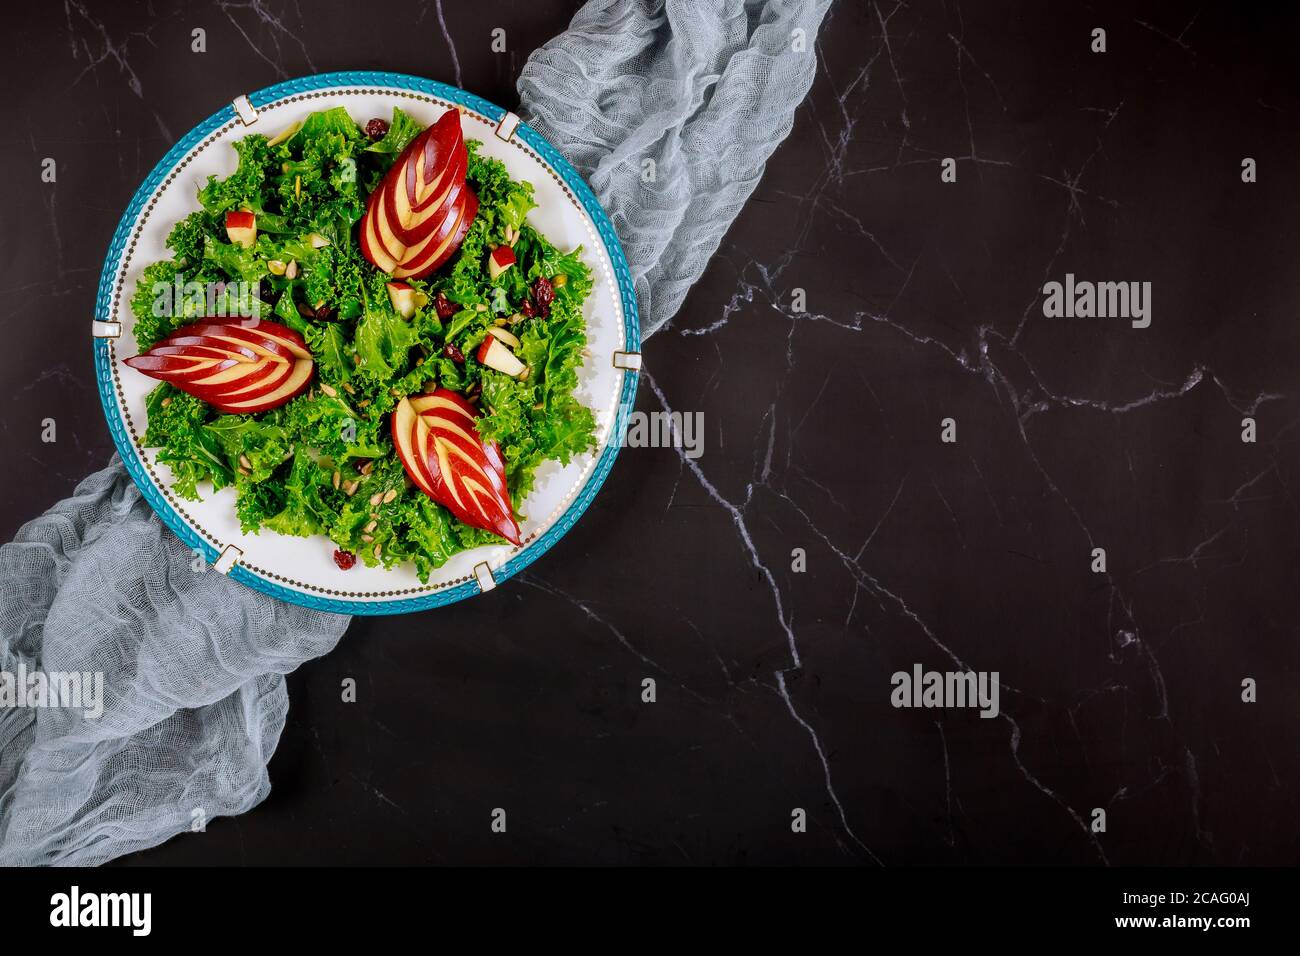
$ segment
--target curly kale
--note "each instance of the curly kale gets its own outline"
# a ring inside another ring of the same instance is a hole
[[[422,127],[398,109],[384,138],[372,143],[343,108],[314,114],[274,145],[257,133],[234,144],[239,164],[230,177],[209,179],[199,192],[200,209],[175,224],[166,242],[174,257],[145,267],[131,300],[137,343],[142,350],[196,318],[242,303],[224,290],[215,302],[187,294],[187,287],[254,288],[254,304],[303,335],[317,365],[314,387],[278,409],[251,415],[227,415],[165,383],[149,394],[146,442],[173,469],[177,494],[197,499],[201,483],[235,487],[237,514],[244,530],[306,536],[322,534],[369,565],[413,562],[422,580],[458,552],[500,539],[460,521],[409,483],[389,435],[389,419],[399,397],[442,387],[480,396],[480,434],[499,443],[507,464],[507,481],[517,508],[532,488],[536,469],[546,460],[566,462],[594,445],[595,417],[575,396],[586,343],[583,307],[593,282],[578,250],[563,253],[525,221],[535,204],[532,184],[511,179],[503,162],[481,155],[478,142],[470,141],[467,180],[481,201],[474,223],[450,263],[428,280],[410,280],[422,303],[408,321],[393,311],[385,286],[389,278],[361,257],[354,231],[369,191]],[[520,340],[519,355],[531,370],[522,382],[484,366],[473,357],[491,325],[508,321]],[[240,209],[256,212],[259,236],[250,250],[229,243],[224,230],[224,213]],[[489,249],[506,241],[508,232],[514,239],[518,266],[492,278],[486,264]],[[540,308],[536,299],[537,281],[547,282],[548,303]],[[297,263],[293,276],[269,268],[274,261]],[[452,304],[440,316],[436,300]]]

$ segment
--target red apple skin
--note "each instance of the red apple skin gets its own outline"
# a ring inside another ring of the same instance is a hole
[[[464,208],[455,230],[449,239],[439,251],[430,254],[431,258],[424,262],[403,263],[391,274],[397,278],[411,278],[424,279],[444,264],[459,248],[468,232],[477,213],[478,205],[478,198],[472,190],[466,189],[463,194]]]
[[[368,199],[360,230],[360,245],[364,257],[382,271],[397,276],[404,262],[423,255],[427,248],[424,243],[429,237],[442,231],[446,219],[453,214],[453,204],[463,189],[467,158],[458,110],[450,110],[408,145]],[[407,221],[403,222],[397,211],[398,189],[404,190],[406,199],[411,208]],[[420,200],[423,187],[434,183],[434,191]],[[400,278],[417,274],[407,270]]]
[[[148,376],[159,380],[180,384],[198,378],[202,378],[219,370],[240,364],[234,359],[212,361],[209,365],[208,360],[187,361],[181,357],[164,355],[160,356],[146,354],[128,358],[124,360],[127,365]]]
[[[363,232],[369,233],[369,242],[374,245],[396,265],[405,254],[406,248],[393,232],[384,208],[384,197],[387,187],[388,181],[383,179],[372,194],[373,202],[373,209],[368,202],[367,220],[363,224]]]
[[[521,534],[513,515],[513,508],[504,477],[504,463],[497,444],[483,442],[477,431],[478,411],[458,394],[446,389],[438,390],[410,401],[411,407],[436,430],[438,439],[452,444],[463,451],[472,459],[480,459],[488,466],[482,469],[498,498],[495,509],[484,509],[482,514],[467,510],[458,504],[442,473],[436,452],[431,451],[420,464],[434,492],[431,496],[464,522],[476,527],[484,527],[483,520],[488,522],[487,529],[516,545],[521,544]],[[468,434],[461,434],[447,427],[453,416],[459,417],[458,426]],[[411,428],[411,442],[418,450],[417,425]],[[424,484],[413,476],[417,484]],[[449,412],[448,405],[456,410]]]
[[[456,200],[447,211],[436,229],[430,233],[420,242],[407,248],[398,262],[398,269],[394,270],[394,275],[412,263],[422,259],[441,246],[454,232],[464,208],[464,197],[469,190],[460,191]]]
[[[418,196],[421,188],[437,181],[446,168],[467,162],[459,111],[453,109],[447,111],[423,133],[408,145],[408,149],[399,160],[405,162],[405,168],[394,178],[400,178],[408,184],[408,195],[414,212],[420,208]],[[423,183],[416,183],[414,173],[417,164],[415,159],[423,154]],[[445,184],[463,179],[463,171],[459,176],[444,180]],[[425,206],[434,197],[426,197]]]
[[[411,206],[412,213],[421,213],[442,204],[446,198],[449,186],[463,182],[467,173],[468,157],[463,141],[456,143],[455,151],[447,162],[448,172],[443,179],[437,181],[438,188],[429,195]],[[428,178],[426,165],[426,182],[434,182]],[[414,179],[407,179],[408,188]],[[408,199],[412,196],[408,190]]]
[[[359,241],[363,257],[381,271],[391,274],[397,266],[397,262],[380,240],[376,226],[376,209],[383,189],[382,182],[371,194],[367,201],[366,211],[361,221],[359,231]]]
[[[250,401],[245,399],[235,402],[211,403],[221,411],[236,414],[251,414],[268,410],[283,405],[306,390],[313,378],[314,364],[310,359],[299,359],[292,364],[290,374],[284,382],[271,393]]]
[[[263,356],[251,346],[255,343],[244,337],[227,336],[230,340],[220,337],[216,334],[191,335],[181,334],[188,331],[188,327],[160,341],[149,353],[153,354],[162,348],[182,348],[188,352],[197,348],[206,348],[224,351],[255,360]],[[256,337],[255,344],[283,358],[287,361],[297,357],[285,346],[275,341]],[[218,334],[228,335],[224,329]]]
[[[372,223],[374,233],[372,238],[377,238],[382,248],[396,263],[394,273],[405,263],[423,255],[430,247],[430,243],[438,243],[454,228],[464,194],[470,190],[462,181],[454,186],[450,200],[446,205],[430,213],[429,217],[406,234],[419,237],[406,242],[400,240],[395,222],[388,214],[381,198],[376,207]],[[386,195],[388,191],[382,184],[379,190]]]
[[[415,245],[437,227],[464,186],[467,162],[464,146],[460,142],[457,154],[453,159],[451,167],[446,174],[446,180],[436,192],[419,205],[411,205],[411,215],[405,224],[397,212],[397,191],[406,188],[409,198],[411,194],[411,182],[414,177],[414,163],[410,164],[408,177],[401,179],[387,179],[377,188],[382,190],[382,210],[394,236],[408,247]]]
[[[212,341],[213,345],[190,343],[163,346],[159,344],[148,351],[149,355],[172,355],[184,357],[207,358],[251,362],[256,360],[256,354],[250,349],[246,350],[239,346],[225,343],[217,344],[217,340],[204,340],[204,342]]]
[[[514,265],[517,261],[514,251],[509,245],[501,245],[492,250],[491,255],[497,266],[503,269]]]
[[[302,338],[296,331],[278,323],[262,321],[255,325],[243,325],[235,323],[206,323],[201,321],[182,328],[172,335],[199,336],[224,336],[237,339],[253,346],[259,346],[288,358],[310,358],[311,354]],[[163,344],[174,344],[165,340]]]
[[[247,374],[223,383],[207,385],[198,380],[192,380],[186,384],[186,391],[204,401],[214,405],[227,401],[256,399],[274,390],[287,379],[292,369],[291,364],[269,361],[241,367],[249,369]],[[240,392],[238,399],[231,397],[231,392]],[[242,390],[253,386],[248,392]]]
[[[428,496],[434,497],[431,478],[423,467],[418,452],[419,416],[410,406],[409,399],[403,398],[393,412],[390,419],[390,426],[395,448],[406,472],[415,484]]]
[[[463,191],[469,188],[463,177],[454,183],[438,197],[439,201],[426,209],[413,213],[408,224],[404,226],[393,208],[392,185],[384,186],[380,210],[386,223],[396,239],[408,250],[418,245],[441,227],[447,217],[453,214],[455,205]]]

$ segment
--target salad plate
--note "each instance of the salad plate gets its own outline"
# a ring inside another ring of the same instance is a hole
[[[392,614],[437,607],[491,590],[538,559],[580,518],[612,468],[635,396],[640,363],[638,314],[630,273],[611,224],[588,186],[556,149],[515,115],[463,90],[418,77],[376,71],[307,76],[242,96],[198,125],[172,148],[135,193],[113,237],[98,289],[93,328],[97,385],[114,442],[130,475],[158,515],[207,566],[281,600],[343,614]],[[212,287],[227,306],[240,278],[250,279],[259,311],[233,318],[214,305]],[[248,384],[217,398],[194,383],[200,371],[209,383],[245,373]],[[206,302],[183,293],[186,268],[207,280]],[[422,222],[417,211],[446,198],[446,222]],[[399,191],[423,175],[428,199]],[[389,256],[395,228],[410,255]],[[435,128],[456,133],[439,154]]]

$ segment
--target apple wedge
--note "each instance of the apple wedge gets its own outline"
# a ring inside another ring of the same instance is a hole
[[[440,389],[430,395],[402,399],[392,415],[392,430],[399,457],[415,485],[465,523],[494,533],[516,545],[522,542],[505,479],[503,460],[495,443],[484,443],[477,429],[477,411],[459,395],[448,390]]]
[[[247,414],[265,411],[284,404],[303,392],[310,383],[314,369],[314,362],[309,359],[299,359],[294,362],[289,373],[278,387],[260,397],[230,402],[223,400],[219,403],[212,403],[226,413]]]
[[[403,282],[392,282],[385,285],[392,305],[397,314],[404,319],[410,319],[417,310],[416,290],[408,284]]]
[[[490,278],[494,280],[515,264],[517,260],[513,249],[507,245],[501,245],[490,251],[488,259],[488,269]]]
[[[409,399],[403,398],[398,403],[392,415],[391,426],[394,445],[406,471],[413,481],[425,494],[436,498],[432,483],[432,478],[424,464],[427,458],[428,426],[421,422]]]
[[[126,364],[151,377],[161,380],[179,384],[195,378],[200,378],[217,369],[239,364],[232,359],[225,361],[208,358],[191,358],[175,355],[158,355],[146,354],[125,359]]]
[[[405,259],[392,274],[394,278],[425,278],[445,263],[457,251],[468,232],[477,213],[478,205],[478,197],[471,191],[467,189],[461,193],[461,212],[454,228],[438,246],[429,250],[423,259]]]
[[[526,370],[524,363],[497,337],[489,334],[485,337],[476,354],[477,360],[484,365],[502,373],[512,378],[519,378]]]
[[[230,242],[248,250],[252,248],[256,239],[256,218],[254,213],[247,211],[230,211],[226,213],[225,224],[225,229]]]
[[[244,325],[237,322],[213,323],[201,321],[182,328],[172,335],[200,336],[228,340],[233,344],[245,344],[256,352],[276,354],[286,358],[311,359],[311,354],[301,336],[295,331],[284,325],[267,321],[260,321],[255,324]]]

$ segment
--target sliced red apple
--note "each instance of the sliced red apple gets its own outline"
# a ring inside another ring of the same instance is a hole
[[[260,399],[279,389],[292,375],[294,368],[292,364],[273,363],[266,374],[256,377],[257,380],[222,386],[221,390],[196,396],[222,410],[226,410],[234,403]]]
[[[256,354],[250,349],[246,349],[232,344],[222,343],[214,339],[204,339],[196,337],[199,341],[192,343],[181,343],[164,346],[156,346],[149,351],[152,356],[177,355],[201,358],[214,358],[220,360],[232,360],[240,362],[249,362],[256,361]]]
[[[468,189],[462,193],[463,201],[463,209],[453,232],[436,249],[432,249],[423,260],[404,260],[392,274],[396,278],[425,278],[443,265],[459,248],[470,228],[478,210],[478,197]]]
[[[414,181],[419,175],[413,164],[408,165],[408,175],[400,180],[395,179],[385,181],[381,198],[382,210],[389,222],[393,234],[405,245],[412,245],[424,238],[441,220],[461,189],[465,188],[465,177],[467,162],[462,144],[458,154],[440,175],[433,188],[437,189],[417,204],[410,198],[415,192]]]
[[[515,264],[517,260],[513,249],[507,245],[501,245],[490,251],[488,259],[488,269],[490,278],[494,280]]]
[[[300,336],[287,327],[265,321],[255,325],[201,321],[179,329],[148,353],[126,359],[126,364],[154,378],[161,379],[223,411],[242,413],[260,412],[278,406],[299,394],[310,380],[315,365]]]
[[[488,334],[484,339],[476,354],[478,361],[483,364],[513,378],[519,378],[526,370],[524,363],[497,337]]]
[[[251,366],[237,363],[228,368],[212,372],[205,376],[187,381],[185,390],[196,397],[215,405],[231,400],[235,396],[242,398],[253,398],[272,390],[279,385],[288,374],[290,367],[287,363],[283,363],[267,358]]]
[[[391,274],[397,267],[397,260],[384,246],[378,232],[376,222],[378,217],[376,213],[383,188],[381,183],[371,194],[367,202],[366,212],[363,216],[359,231],[361,251],[364,257],[374,266],[384,272]]]
[[[253,247],[256,237],[256,220],[253,212],[239,210],[226,212],[225,229],[230,242],[248,250]]]
[[[212,403],[225,413],[248,414],[265,411],[280,406],[298,395],[308,387],[314,370],[314,363],[309,359],[299,359],[293,363],[291,372],[280,386],[264,396],[232,402]]]
[[[125,359],[126,364],[147,375],[160,380],[179,383],[206,375],[216,369],[239,364],[232,359],[225,362],[219,359],[203,358],[187,358],[183,356],[145,354]]]
[[[245,325],[238,322],[213,323],[201,321],[185,327],[172,335],[205,336],[246,344],[255,351],[269,351],[283,357],[312,358],[304,340],[296,331],[278,323],[262,321]]]
[[[405,319],[410,319],[414,314],[417,308],[416,291],[413,287],[403,282],[391,282],[386,285],[391,304],[398,315]]]
[[[513,516],[513,509],[504,474],[504,465],[496,443],[484,443],[477,429],[477,412],[456,393],[441,389],[431,395],[401,400],[392,418],[394,438],[401,461],[415,484],[468,525],[490,531],[517,545],[521,543],[520,529]]]
[[[404,270],[415,264],[424,262],[444,246],[456,229],[463,214],[465,200],[469,194],[467,190],[456,199],[436,228],[417,244],[409,247],[404,247],[394,274]],[[376,219],[382,235],[387,224],[385,217],[381,216]]]
[[[427,446],[428,426],[421,422],[409,399],[403,398],[398,403],[391,417],[391,429],[395,447],[404,467],[414,483],[426,494],[435,497],[431,478],[423,464],[427,456]]]
[[[390,274],[408,276],[430,272],[458,248],[477,209],[477,198],[462,182],[454,188],[450,200],[431,213],[419,228],[408,233],[408,237],[419,236],[408,243],[403,241],[394,230],[394,223],[385,212],[382,201],[377,202],[374,212],[363,226],[363,254],[368,247],[381,263],[391,260],[394,265]],[[465,222],[461,220],[471,202],[473,211]],[[450,244],[445,240],[456,235]]]
[[[362,253],[373,265],[396,278],[424,277],[442,264],[459,247],[477,211],[477,199],[464,183],[468,162],[458,110],[449,110],[408,145],[369,196],[359,231]]]

